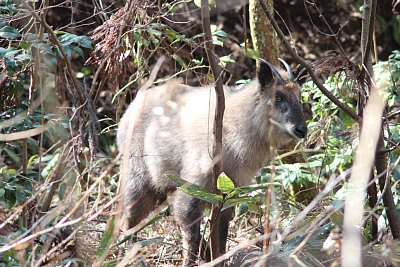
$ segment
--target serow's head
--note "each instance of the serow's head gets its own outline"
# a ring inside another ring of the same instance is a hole
[[[275,126],[275,138],[279,139],[280,142],[285,143],[293,139],[306,137],[307,131],[307,127],[303,111],[303,106],[301,102],[301,94],[300,87],[289,65],[284,60],[279,59],[287,71],[279,70],[267,61],[260,59],[260,64],[257,76],[259,82],[261,102],[264,102],[264,108],[269,110],[270,113],[268,118]]]

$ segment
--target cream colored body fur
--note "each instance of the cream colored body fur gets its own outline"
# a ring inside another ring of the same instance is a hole
[[[122,118],[118,128],[117,141],[119,148],[124,153],[127,173],[123,173],[125,188],[125,217],[128,227],[133,227],[148,215],[157,204],[165,200],[168,193],[176,190],[169,174],[210,189],[210,177],[213,165],[212,153],[215,98],[214,88],[209,86],[201,87],[192,87],[179,84],[175,79],[163,85],[140,91]],[[225,110],[223,124],[223,170],[237,186],[248,184],[257,172],[269,159],[270,147],[276,148],[292,139],[293,133],[301,137],[306,135],[306,127],[300,101],[300,91],[298,85],[291,82],[283,72],[273,74],[273,66],[263,64],[258,78],[240,90],[225,87]],[[201,201],[178,191],[174,201],[174,211],[175,217],[182,230],[184,247],[184,266],[195,261],[200,244],[200,220],[203,208]],[[221,217],[220,244],[221,252],[225,251],[225,244],[231,210]],[[272,127],[271,119],[279,124]]]

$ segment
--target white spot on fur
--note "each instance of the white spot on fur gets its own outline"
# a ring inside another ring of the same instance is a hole
[[[176,102],[172,101],[167,101],[167,104],[171,109],[176,110],[178,108],[178,104]]]
[[[152,111],[154,115],[160,116],[164,114],[164,108],[161,106],[157,106],[153,108]]]

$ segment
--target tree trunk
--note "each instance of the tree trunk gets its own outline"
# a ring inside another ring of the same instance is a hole
[[[254,50],[258,52],[260,57],[268,61],[272,64],[276,66],[280,63],[278,62],[279,48],[279,40],[275,31],[270,21],[265,14],[262,8],[259,0],[249,0],[250,27],[251,33],[253,46]],[[273,14],[273,0],[260,0],[265,2]]]

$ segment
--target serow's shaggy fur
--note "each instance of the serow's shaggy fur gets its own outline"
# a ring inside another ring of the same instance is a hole
[[[118,128],[117,141],[119,148],[127,159],[127,173],[123,174],[125,188],[124,201],[125,212],[124,217],[128,228],[133,227],[143,220],[157,205],[166,199],[168,193],[176,190],[170,176],[177,176],[189,182],[210,189],[210,178],[213,166],[212,151],[213,138],[212,127],[214,115],[215,101],[214,88],[210,86],[194,87],[179,84],[175,79],[163,85],[141,91],[131,104],[122,118]],[[248,184],[260,168],[270,160],[270,147],[278,148],[295,138],[304,138],[307,132],[300,96],[300,88],[294,78],[288,65],[284,63],[287,71],[278,70],[266,61],[261,61],[257,78],[241,89],[224,87],[226,106],[223,123],[223,151],[222,155],[223,171],[238,186]],[[174,195],[173,206],[174,216],[182,231],[184,251],[184,265],[189,265],[196,261],[200,243],[200,221],[203,210],[203,202],[178,190]],[[228,224],[233,211],[228,209],[221,214],[220,235],[221,253],[225,252]]]

